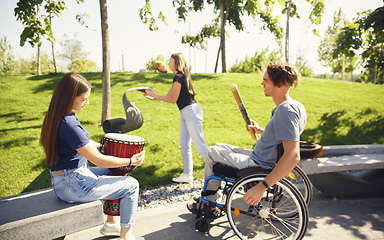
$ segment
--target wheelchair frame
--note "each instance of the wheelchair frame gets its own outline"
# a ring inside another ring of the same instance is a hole
[[[200,200],[200,203],[205,203],[207,206],[204,213],[199,209],[197,213],[195,225],[196,229],[202,232],[206,232],[209,228],[209,223],[218,217],[223,216],[225,212],[232,229],[240,239],[266,238],[283,239],[300,239],[304,237],[308,223],[308,209],[307,204],[299,190],[288,180],[285,177],[265,192],[261,202],[256,206],[251,206],[245,203],[241,198],[247,190],[261,181],[269,174],[270,170],[258,168],[249,168],[240,170],[219,164],[214,164],[214,175],[208,177],[205,181]],[[225,187],[221,187],[216,191],[221,190],[226,197],[225,204],[208,202],[204,197],[213,193],[207,190],[207,183],[211,180],[218,180],[225,183]],[[312,196],[312,188],[309,184],[310,188],[304,191],[307,191],[309,203]],[[302,178],[309,180],[303,171],[298,167],[297,174],[303,174]],[[221,212],[212,212],[212,207],[217,207]],[[306,184],[304,188],[309,188]]]

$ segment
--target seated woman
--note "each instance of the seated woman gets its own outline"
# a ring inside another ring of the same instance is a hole
[[[82,75],[75,73],[68,73],[60,79],[55,89],[47,112],[42,127],[40,142],[44,148],[46,156],[46,161],[50,170],[52,186],[56,195],[64,201],[71,203],[78,203],[99,200],[107,200],[120,199],[120,224],[115,216],[108,216],[107,220],[100,232],[104,235],[116,235],[121,240],[132,240],[139,239],[144,240],[144,238],[137,238],[132,235],[132,227],[134,223],[137,211],[139,187],[138,181],[132,177],[118,176],[111,176],[108,168],[112,168],[130,165],[141,166],[145,156],[144,152],[139,153],[130,158],[121,158],[104,155],[99,152],[100,144],[91,140],[88,131],[84,129],[73,111],[80,111],[88,104],[91,91],[91,85]],[[98,167],[88,167],[88,160]]]

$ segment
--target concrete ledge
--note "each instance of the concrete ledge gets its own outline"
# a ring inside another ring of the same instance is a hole
[[[337,145],[335,146],[323,146],[323,153],[322,157],[336,156],[349,155],[370,154],[384,154],[384,145]]]
[[[53,239],[94,227],[103,224],[104,219],[101,200],[88,203],[74,204],[67,203],[59,199],[55,194],[52,188],[49,188],[0,199],[0,233],[1,239],[34,239],[38,240],[43,239]]]
[[[306,159],[298,165],[305,171],[307,175],[323,173],[336,172],[356,170],[379,169],[384,169],[384,154],[364,154],[362,155],[348,155],[336,157],[330,157],[311,159]]]
[[[346,171],[355,170],[378,169],[384,169],[384,145],[344,145],[342,146],[327,146],[323,147],[323,156],[318,158],[302,159],[298,164],[304,171],[307,175],[323,173]]]

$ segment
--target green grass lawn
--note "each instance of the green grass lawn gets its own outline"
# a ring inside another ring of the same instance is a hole
[[[55,86],[63,74],[54,74],[42,76],[0,76],[1,102],[0,115],[0,197],[8,196],[39,189],[50,187],[50,178],[42,147],[39,144],[40,128]],[[384,85],[361,84],[330,80],[324,80],[305,78],[299,87],[291,90],[291,96],[304,104],[308,114],[308,123],[301,140],[312,140],[323,145],[384,144],[384,108],[383,101]],[[229,86],[233,83],[237,84],[251,119],[256,119],[263,128],[270,118],[271,110],[275,107],[271,98],[265,98],[261,84],[262,75],[248,74],[192,74],[195,89],[198,94],[196,98],[204,112],[204,129],[205,139],[209,146],[219,142],[224,142],[246,148],[252,148],[254,144],[245,128],[243,120]],[[139,180],[141,186],[151,187],[170,183],[172,178],[184,171],[179,148],[179,112],[176,105],[145,99],[139,91],[127,92],[127,98],[141,110],[145,122],[141,128],[127,134],[143,137],[146,141],[146,159],[142,166],[137,168],[132,175]],[[152,85],[157,94],[165,95],[171,86],[173,74],[133,73],[111,73],[112,102],[112,118],[125,117],[121,98],[126,89]],[[102,97],[100,73],[83,74],[93,85],[92,93],[90,97],[90,105],[76,115],[89,132],[93,141],[99,141],[104,134],[102,128],[96,126],[100,122]],[[194,178],[203,178],[204,160],[193,148],[194,160]]]

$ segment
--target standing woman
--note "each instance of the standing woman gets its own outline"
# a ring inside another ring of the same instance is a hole
[[[153,100],[158,100],[171,103],[177,103],[181,115],[180,120],[180,146],[184,168],[184,172],[177,178],[171,179],[175,182],[193,182],[193,162],[191,144],[192,140],[197,152],[198,152],[205,160],[208,152],[208,146],[204,140],[203,127],[202,128],[203,120],[203,111],[196,101],[194,97],[196,94],[193,87],[192,81],[185,59],[181,53],[174,53],[169,60],[169,69],[174,72],[173,84],[167,95],[163,96],[157,94],[151,89],[146,90],[145,93],[146,98]]]
[[[91,91],[91,85],[82,75],[75,73],[68,73],[60,79],[55,89],[47,112],[42,127],[40,142],[44,148],[46,156],[46,161],[50,170],[52,186],[56,195],[64,201],[71,203],[78,203],[99,200],[107,200],[120,199],[120,225],[117,218],[109,215],[106,222],[100,232],[104,235],[116,235],[121,240],[132,240],[145,238],[135,238],[132,234],[132,227],[134,223],[137,210],[139,186],[137,180],[131,177],[119,176],[110,176],[109,168],[125,166],[131,164],[137,166],[141,165],[145,156],[144,152],[135,155],[131,158],[121,158],[104,155],[99,152],[100,144],[91,140],[88,131],[84,129],[73,111],[80,111],[88,104]],[[87,160],[94,164],[99,167],[88,167]]]

